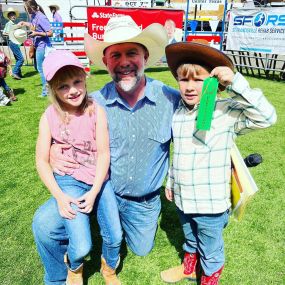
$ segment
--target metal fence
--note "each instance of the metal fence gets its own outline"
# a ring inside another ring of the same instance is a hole
[[[274,79],[285,80],[285,55],[269,54],[265,54],[250,52],[243,51],[225,50],[225,40],[221,47],[225,53],[232,58],[236,68],[239,72],[249,75],[259,77],[264,77],[270,79]],[[65,29],[67,36],[65,39],[65,45],[68,45],[68,48],[74,49],[74,52],[80,53],[83,45],[82,39],[78,42],[71,38],[78,36],[83,37],[83,30],[78,29],[78,32],[82,33],[78,35],[76,33],[76,27],[72,27],[65,25]],[[12,52],[10,50],[7,46],[7,38],[2,36],[1,31],[0,32],[0,49],[4,51],[10,58],[13,58]],[[28,55],[29,47],[22,46],[21,49],[24,56],[26,65],[32,65],[34,60],[29,59]],[[226,24],[225,30],[220,38],[225,39],[226,38],[227,30],[226,32],[227,26]],[[82,21],[82,25],[85,25],[87,20]],[[209,35],[215,36],[214,33],[209,32]],[[71,45],[76,45],[76,47],[71,47]],[[188,35],[192,35],[189,32]],[[64,48],[62,45],[60,48]],[[80,47],[78,49],[77,45]],[[72,23],[73,25],[76,23]]]

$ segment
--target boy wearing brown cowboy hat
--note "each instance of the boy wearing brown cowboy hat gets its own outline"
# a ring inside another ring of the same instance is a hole
[[[5,25],[3,32],[4,36],[9,36],[9,46],[13,54],[16,61],[15,65],[12,72],[12,77],[17,80],[21,80],[22,76],[21,68],[24,62],[24,59],[21,51],[20,46],[22,42],[15,41],[13,37],[13,40],[10,35],[11,35],[11,32],[18,28],[16,24],[15,23],[16,18],[19,17],[19,12],[10,6],[3,14],[4,16],[8,21]],[[26,35],[25,31],[21,32],[25,34]]]
[[[173,75],[177,79],[182,99],[173,116],[172,127],[174,147],[173,163],[170,168],[165,193],[167,199],[175,202],[185,237],[183,248],[185,252],[183,263],[179,266],[161,272],[161,278],[168,283],[173,283],[183,279],[196,279],[201,274],[200,285],[217,285],[225,263],[224,250],[224,244],[222,236],[223,230],[227,225],[231,207],[230,196],[230,150],[236,137],[256,129],[267,128],[276,122],[275,108],[266,100],[260,89],[251,89],[245,78],[239,73],[233,74],[234,66],[231,60],[221,51],[199,43],[181,42],[166,46],[166,56],[169,67]],[[204,130],[197,126],[197,114],[202,110],[200,102],[203,82],[207,77],[215,77],[218,81],[221,90],[227,89],[230,97],[225,99],[218,98],[214,103],[214,108],[210,130]]]

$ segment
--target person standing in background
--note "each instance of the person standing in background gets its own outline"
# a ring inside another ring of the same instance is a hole
[[[22,53],[20,49],[20,45],[17,44],[10,40],[10,38],[9,37],[8,43],[9,47],[11,50],[13,54],[16,61],[15,65],[12,71],[12,78],[19,80],[23,77],[22,74],[21,68],[24,62],[24,59]],[[5,36],[9,36],[9,33],[12,27],[16,26],[15,21],[18,16],[19,18],[19,12],[13,8],[11,7],[4,11],[3,15],[8,21],[5,26],[3,31],[3,35]]]
[[[26,26],[31,29],[29,35],[33,40],[33,44],[35,49],[34,64],[35,68],[40,74],[42,85],[42,93],[38,97],[46,97],[47,95],[46,81],[43,72],[43,67],[42,67],[45,56],[47,49],[52,46],[49,37],[53,36],[51,28],[50,23],[43,10],[40,5],[39,6],[35,0],[24,0],[25,9],[29,13],[30,17],[30,22],[19,22],[19,26]]]
[[[58,5],[54,4],[52,4],[48,6],[52,14],[53,18],[52,17],[53,21],[54,22],[62,22],[62,18],[58,11],[60,9]]]

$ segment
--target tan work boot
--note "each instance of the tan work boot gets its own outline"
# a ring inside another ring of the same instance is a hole
[[[117,270],[113,269],[107,265],[106,261],[102,256],[101,258],[101,267],[100,271],[105,281],[105,284],[108,285],[121,285],[121,283],[119,279],[117,278],[116,271]]]
[[[200,266],[199,265],[197,266],[198,262],[197,255],[196,253],[185,253],[183,261],[184,262],[180,265],[161,272],[161,278],[164,282],[169,283],[175,283],[181,280],[186,279],[190,280],[191,281],[195,281],[197,278],[197,274]]]
[[[83,285],[83,264],[81,264],[77,269],[72,271],[73,270],[68,269],[68,273],[66,281],[66,285]]]
[[[64,262],[66,263],[68,268],[68,272],[66,281],[66,285],[83,285],[83,263],[75,270],[71,270],[68,266],[68,258],[66,253],[64,257]]]

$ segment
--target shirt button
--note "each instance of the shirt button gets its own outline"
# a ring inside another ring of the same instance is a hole
[[[133,133],[132,137],[135,138],[135,135]]]
[[[131,156],[131,159],[134,159],[134,156]]]
[[[130,180],[134,179],[132,178],[134,177],[129,177]]]

